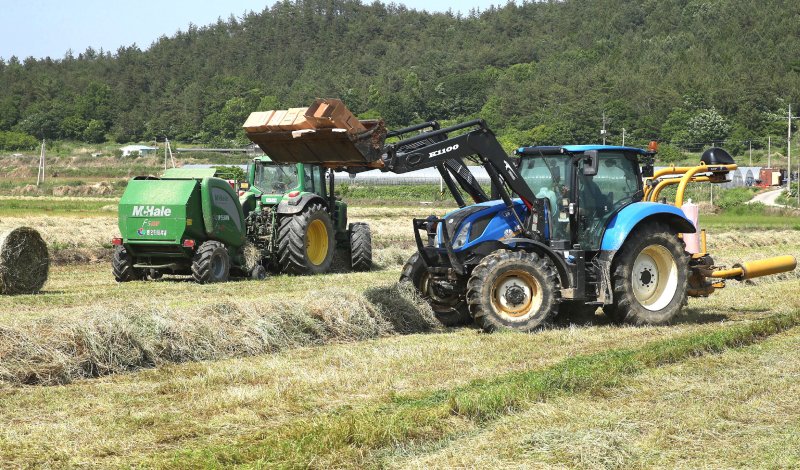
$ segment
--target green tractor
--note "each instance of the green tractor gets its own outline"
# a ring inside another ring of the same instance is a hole
[[[120,282],[160,278],[163,274],[190,275],[199,283],[224,282],[232,276],[263,279],[269,271],[299,275],[329,272],[337,248],[345,252],[352,270],[369,270],[372,264],[371,232],[368,224],[347,222],[347,205],[334,196],[334,173],[312,164],[275,164],[267,157],[256,157],[248,167],[247,182],[241,183],[237,194],[233,183],[214,176],[216,169],[169,169],[160,177],[137,177],[130,181],[119,205],[119,226],[122,237],[112,239],[115,246],[112,267],[115,279]]]

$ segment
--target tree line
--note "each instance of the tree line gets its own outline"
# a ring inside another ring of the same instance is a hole
[[[60,58],[0,58],[0,138],[30,144],[26,137],[102,142],[146,141],[161,135],[177,141],[237,146],[247,141],[239,128],[250,111],[301,106],[318,97],[340,97],[362,118],[383,117],[391,128],[431,119],[447,122],[483,117],[509,145],[599,142],[604,112],[611,142],[619,144],[623,127],[629,143],[656,139],[690,148],[712,140],[763,142],[767,135],[785,136],[788,105],[800,105],[800,2],[788,0],[576,0],[511,3],[465,14],[420,12],[398,4],[352,0],[299,0],[280,2],[260,12],[251,12],[159,38],[144,50],[135,44],[110,51],[88,49],[76,55],[69,50]]]

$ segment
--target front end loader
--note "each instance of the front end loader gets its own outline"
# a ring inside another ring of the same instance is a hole
[[[688,217],[682,206],[682,193],[691,181],[723,182],[736,163],[720,148],[704,155],[700,165],[652,174],[656,145],[648,149],[600,145],[535,146],[519,148],[511,159],[483,120],[475,120],[444,128],[432,121],[387,135],[400,139],[389,144],[381,141],[381,123],[356,126],[339,100],[318,100],[310,107],[278,112],[253,113],[245,126],[249,138],[280,162],[314,162],[327,167],[356,172],[374,168],[397,173],[436,167],[460,208],[445,215],[412,220],[417,249],[403,269],[401,279],[414,283],[444,324],[454,325],[475,321],[485,329],[510,328],[528,331],[538,328],[560,312],[593,311],[600,307],[612,318],[637,324],[668,324],[683,308],[688,296],[705,296],[724,286],[725,279],[743,279],[790,271],[796,268],[796,260],[791,255],[727,268],[716,266],[702,243],[702,249],[687,251],[687,238],[698,232],[696,221]],[[492,181],[492,194],[489,198],[470,173],[464,160],[483,166]],[[672,205],[658,199],[659,191],[670,184],[678,184],[678,198]],[[474,200],[472,205],[463,200],[462,191]]]

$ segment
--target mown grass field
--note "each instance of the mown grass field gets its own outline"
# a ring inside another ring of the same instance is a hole
[[[349,217],[372,224],[378,267],[371,273],[338,272],[314,277],[273,276],[262,282],[240,281],[206,287],[175,279],[116,285],[103,254],[117,221],[105,200],[38,199],[0,208],[0,227],[24,223],[40,228],[51,246],[62,252],[42,295],[0,298],[0,467],[293,467],[492,468],[563,467],[598,468],[661,467],[797,467],[800,463],[800,357],[795,353],[800,345],[800,275],[793,273],[743,284],[733,283],[710,299],[694,299],[673,326],[634,327],[609,324],[603,317],[563,319],[536,334],[484,334],[473,328],[442,329],[418,299],[395,286],[403,261],[414,251],[409,219],[447,210],[436,206],[352,207]],[[800,255],[800,220],[782,215],[704,215],[711,250],[720,265],[780,254]],[[67,253],[82,250],[98,256],[75,259]],[[43,213],[44,200],[55,210]]]

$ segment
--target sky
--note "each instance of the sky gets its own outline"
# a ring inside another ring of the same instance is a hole
[[[200,26],[216,22],[219,17],[226,19],[231,15],[240,16],[247,11],[260,12],[276,2],[269,0],[131,0],[124,1],[90,0],[0,0],[0,57],[6,59],[16,55],[20,60],[28,57],[61,59],[70,48],[76,56],[90,46],[95,49],[115,52],[120,46],[136,44],[144,50],[156,39],[162,35],[170,36],[179,30],[186,30],[190,23]],[[445,11],[449,9],[466,13],[473,8],[484,10],[491,5],[506,4],[505,0],[475,0],[457,1],[435,0],[395,0],[394,3],[404,4],[409,8],[432,11]],[[361,0],[366,4],[372,0]]]

